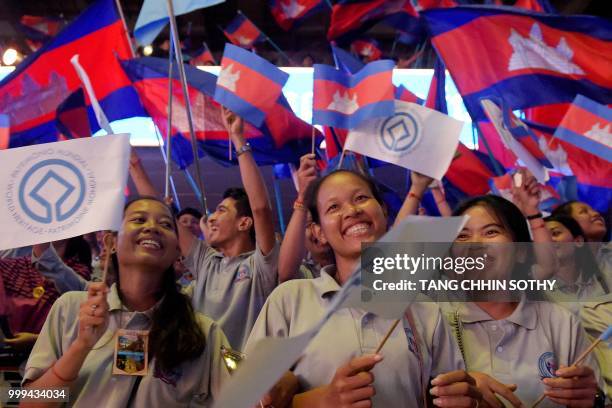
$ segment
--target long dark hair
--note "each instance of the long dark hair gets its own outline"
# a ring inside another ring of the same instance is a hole
[[[74,257],[81,264],[86,265],[91,271],[91,267],[92,259],[91,250],[89,245],[82,236],[78,236],[70,238],[67,242],[64,257],[65,261]]]
[[[314,223],[319,224],[320,220],[317,204],[317,198],[320,188],[324,181],[333,176],[340,173],[346,173],[354,175],[366,183],[370,189],[375,200],[380,203],[383,208],[387,208],[379,187],[373,179],[358,172],[344,169],[339,169],[329,173],[323,177],[317,179],[312,183],[310,185],[306,193],[306,205],[312,217]]]
[[[499,196],[493,195],[483,195],[474,197],[460,203],[453,211],[453,216],[463,215],[469,209],[478,206],[483,206],[491,210],[504,227],[511,235],[514,242],[532,242],[527,222],[524,216],[518,207],[511,202]]]
[[[571,234],[573,238],[582,237],[585,243],[583,246],[576,248],[575,257],[575,264],[582,274],[585,281],[593,277],[598,280],[598,281],[606,293],[609,293],[609,289],[607,284],[592,252],[587,243],[587,238],[579,224],[576,220],[569,215],[565,215],[562,213],[549,216],[544,219],[545,222],[557,222],[563,225]]]
[[[510,234],[514,242],[532,242],[531,236],[529,232],[527,221],[518,207],[511,202],[499,196],[493,195],[483,195],[474,197],[460,203],[454,210],[452,216],[458,216],[463,215],[468,209],[478,206],[482,206],[492,211],[502,225]],[[530,270],[529,266],[532,264],[534,255],[531,246],[529,246],[525,255],[525,260],[521,262],[517,261],[514,265],[511,275],[513,279],[527,279]]]
[[[161,299],[161,303],[155,310],[152,317],[152,327],[150,333],[150,352],[161,372],[168,372],[186,361],[192,360],[200,356],[205,348],[205,336],[197,322],[195,313],[188,297],[181,293],[176,282],[174,266],[170,265],[163,275],[159,295]],[[124,207],[124,213],[130,205],[137,201],[144,200],[150,200],[158,202],[165,206],[172,215],[171,209],[163,202],[156,198],[143,196],[129,201]],[[117,288],[121,299],[121,289],[119,275],[119,266],[117,256],[113,253],[113,263],[117,272]],[[178,230],[173,220],[174,230],[178,237]]]

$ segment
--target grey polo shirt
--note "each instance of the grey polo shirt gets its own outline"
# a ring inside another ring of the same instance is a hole
[[[217,396],[224,381],[229,378],[229,373],[222,360],[220,353],[221,345],[229,345],[218,325],[204,315],[196,314],[197,320],[206,338],[206,347],[199,358],[182,364],[170,373],[155,370],[155,361],[150,362],[148,375],[142,378],[133,403],[134,407],[205,407],[212,406],[213,399]],[[110,407],[125,407],[136,380],[136,376],[111,375],[114,355],[114,335],[121,322],[126,329],[144,330],[150,328],[153,308],[145,312],[134,312],[122,311],[122,305],[114,284],[107,298],[110,308],[109,327],[85,359],[76,381],[72,383],[70,394],[70,406],[91,408],[99,406]],[[80,304],[87,299],[87,292],[68,292],[60,297],[53,306],[30,356],[25,369],[24,381],[37,379],[63,354],[78,336],[78,317]]]
[[[277,242],[268,255],[264,255],[258,247],[253,251],[247,252],[232,258],[223,256],[220,252],[198,240],[192,248],[185,261],[185,265],[197,274],[196,279],[192,282],[193,288],[185,292],[193,294],[192,301],[195,310],[209,316],[219,324],[227,336],[232,347],[238,350],[242,350],[260,311],[269,295],[278,283],[278,259],[279,247]]]
[[[373,398],[373,405],[377,407],[412,407],[423,406],[422,385],[437,374],[463,368],[459,351],[445,323],[438,306],[434,303],[416,303],[411,306],[415,327],[419,335],[415,337],[407,319],[403,318],[403,324],[394,330],[381,352],[385,359],[374,368],[376,394]],[[338,368],[354,357],[373,352],[394,322],[359,309],[347,308],[336,312],[322,328],[306,349],[293,371],[299,380],[302,391],[329,384]],[[287,281],[274,290],[265,305],[254,327],[246,347],[247,354],[257,340],[266,337],[292,337],[311,329],[323,316],[335,293],[341,288],[329,273],[335,274],[335,267],[331,265],[322,269],[320,277],[315,279],[302,279]]]
[[[585,329],[590,342],[595,341],[608,327],[612,322],[612,301],[606,300],[607,301],[585,303],[580,310],[580,320]],[[612,403],[612,347],[606,342],[602,342],[594,349],[594,354],[599,364],[605,385],[604,391],[606,392],[607,399],[607,403]]]
[[[487,313],[472,302],[440,303],[450,324],[454,325],[454,313],[459,312],[460,329],[455,330],[455,335],[461,337],[466,365],[469,371],[478,371],[491,375],[503,383],[519,385],[514,394],[527,406],[531,406],[546,389],[541,380],[545,377],[552,377],[555,370],[562,364],[568,366],[589,346],[585,333],[577,318],[568,311],[558,305],[548,302],[529,302],[523,298],[510,316],[501,320],[495,320]],[[583,364],[595,369],[597,379],[599,374],[598,365],[591,356]],[[547,398],[540,406],[545,407],[559,407]]]

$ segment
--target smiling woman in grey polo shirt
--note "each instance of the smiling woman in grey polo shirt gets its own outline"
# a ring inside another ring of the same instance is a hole
[[[584,331],[577,318],[558,305],[550,302],[528,301],[524,295],[520,301],[504,301],[453,302],[441,304],[446,316],[455,328],[455,334],[461,347],[467,369],[476,379],[485,399],[491,406],[502,407],[497,396],[505,396],[507,406],[518,406],[521,402],[530,407],[543,393],[547,397],[540,406],[545,407],[569,406],[574,407],[592,406],[597,390],[599,374],[596,362],[591,356],[580,367],[569,367],[589,345]],[[515,205],[501,197],[489,195],[471,199],[462,204],[454,211],[453,215],[469,215],[469,220],[456,239],[457,243],[470,243],[472,248],[483,248],[487,255],[486,271],[489,278],[493,275],[499,279],[509,279],[519,264],[517,259],[521,258],[522,248],[514,249],[509,243],[531,241],[526,219]],[[544,229],[544,223],[541,217],[532,218],[531,229]]]
[[[29,358],[24,375],[24,385],[35,389],[59,387],[70,387],[70,406],[139,407],[166,407],[209,406],[229,373],[221,360],[220,347],[229,345],[219,327],[203,315],[194,314],[189,299],[178,291],[172,266],[179,253],[176,225],[169,208],[157,199],[143,198],[127,204],[121,228],[117,236],[113,237],[112,253],[116,250],[118,281],[108,289],[104,283],[91,283],[87,292],[69,292],[57,300],[52,309]],[[115,350],[115,335],[118,329],[149,331],[148,349],[149,363],[145,376],[137,376],[112,374]]]
[[[464,372],[459,352],[436,304],[414,304],[408,309],[401,328],[395,329],[383,349],[383,356],[372,354],[393,322],[355,308],[343,309],[334,313],[304,352],[293,370],[301,389],[293,399],[293,407],[419,407],[424,405],[430,377],[435,377],[431,391],[436,405],[451,407],[474,407],[481,396],[473,385],[473,379]],[[387,214],[381,195],[371,180],[357,173],[342,170],[336,171],[313,183],[309,197],[309,209],[312,215],[316,235],[333,249],[336,264],[323,268],[320,278],[288,281],[282,284],[270,295],[257,321],[247,344],[247,353],[254,342],[263,337],[286,337],[298,335],[311,328],[323,315],[333,296],[350,276],[359,262],[362,242],[374,242],[387,231]],[[414,174],[412,187],[398,218],[416,211],[420,198],[430,182],[429,178]]]

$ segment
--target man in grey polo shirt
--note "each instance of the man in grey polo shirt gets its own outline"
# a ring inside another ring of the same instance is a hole
[[[278,282],[278,246],[275,241],[272,211],[263,178],[252,155],[250,146],[245,141],[243,131],[243,120],[224,108],[223,119],[235,148],[244,189],[230,189],[225,192],[224,198],[207,220],[206,242],[200,241],[186,228],[180,225],[179,239],[182,253],[186,257],[185,264],[194,273],[195,279],[191,289],[194,308],[218,322],[226,335],[232,347],[238,350],[242,349],[265,301]]]

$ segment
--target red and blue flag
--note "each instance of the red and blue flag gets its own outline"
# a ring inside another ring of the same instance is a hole
[[[404,31],[413,31],[411,26],[419,26],[418,19],[418,15],[410,0],[341,0],[333,5],[330,26],[327,33],[328,40],[333,40],[344,42],[357,36],[382,21]]]
[[[56,114],[56,126],[64,139],[82,138],[91,136],[91,130],[85,98],[85,93],[81,87],[71,94],[58,106]]]
[[[425,106],[443,113],[448,114],[448,112],[445,94],[446,78],[446,70],[444,64],[438,56],[434,64],[434,71],[430,85],[427,98],[425,102]]]
[[[204,42],[201,48],[195,52],[189,61],[190,64],[195,66],[202,65],[218,65],[212,53],[208,47],[206,42]]]
[[[351,44],[351,48],[355,54],[360,56],[366,63],[372,62],[378,60],[382,57],[382,51],[379,42],[373,39],[360,39],[355,41]]]
[[[579,200],[589,203],[594,208],[603,213],[607,212],[612,201],[612,167],[609,162],[581,148],[553,136],[555,128],[540,124],[528,122],[538,137],[542,139],[541,146],[542,150],[554,165],[556,169],[563,170],[563,174],[573,174],[576,178],[576,187]],[[554,183],[555,175],[552,179]]]
[[[612,110],[606,106],[597,103],[581,95],[578,95],[554,133],[555,137],[582,149],[609,162],[612,162]]]
[[[266,60],[251,52],[227,43],[223,56],[214,99],[257,127],[259,127],[276,103],[282,93],[282,89],[290,76]]]
[[[27,37],[28,39],[43,42],[47,41],[53,37],[59,32],[65,22],[61,18],[27,15],[21,17],[18,27]]]
[[[0,111],[10,116],[11,133],[8,148],[58,141],[58,132],[56,126],[56,111],[59,105],[74,91],[80,87],[81,83],[70,61],[71,56],[79,54],[81,64],[91,76],[92,85],[103,109],[110,120],[116,120],[145,115],[136,93],[116,58],[128,58],[132,56],[129,41],[114,0],[98,0],[55,37],[35,53],[26,58],[15,70],[0,82]],[[90,123],[96,124],[93,111],[89,108]]]
[[[9,143],[10,129],[10,117],[6,114],[0,113],[0,150],[8,148]]]
[[[173,113],[172,130],[168,132],[167,119],[168,93],[168,64],[166,59],[154,58],[138,58],[122,62],[123,68],[132,81],[145,108],[154,121],[164,138],[170,133],[172,146],[171,156],[180,168],[187,168],[193,161],[189,129],[184,98],[182,94],[180,82],[176,71],[173,80]],[[245,124],[245,135],[253,150],[254,156],[258,164],[265,165],[293,162],[299,162],[299,158],[310,151],[313,128],[295,115],[282,94],[274,105],[274,115],[268,116],[259,129],[248,123]],[[223,165],[237,164],[236,157],[228,163],[228,134],[223,124],[220,105],[214,99],[217,77],[211,73],[186,65],[189,98],[192,106],[195,131],[200,157],[206,154]],[[323,136],[315,129],[316,141],[319,144]]]
[[[517,0],[513,7],[521,8],[537,12],[553,14],[557,12],[553,6],[552,6],[548,0]]]
[[[225,35],[232,44],[245,48],[253,48],[254,44],[265,40],[266,38],[264,34],[259,30],[257,26],[250,21],[246,16],[239,12],[238,14],[223,31]]]
[[[387,60],[373,62],[364,66],[360,71],[353,75],[349,74],[326,65],[316,64],[314,68],[313,113],[313,123],[348,129],[353,128],[366,119],[394,115],[394,88],[392,82],[393,61]]]
[[[513,110],[553,103],[571,102],[578,93],[605,104],[612,102],[612,77],[609,73],[612,62],[612,54],[608,51],[612,44],[612,27],[606,19],[588,16],[560,16],[524,11],[512,8],[488,7],[456,7],[451,9],[436,9],[423,12],[432,37],[432,43],[449,70],[470,114],[475,121],[486,118],[479,102],[480,98],[494,96],[502,97],[508,105]]]
[[[359,60],[353,55],[339,47],[332,45],[332,53],[337,68],[347,73],[354,74],[356,73],[364,67],[364,63]],[[407,102],[411,102],[419,104],[423,104],[424,101],[402,85],[394,86],[395,91],[394,92],[395,99]]]
[[[283,30],[288,31],[298,22],[314,14],[322,9],[324,5],[324,0],[270,0],[269,5],[273,16],[278,24]]]

